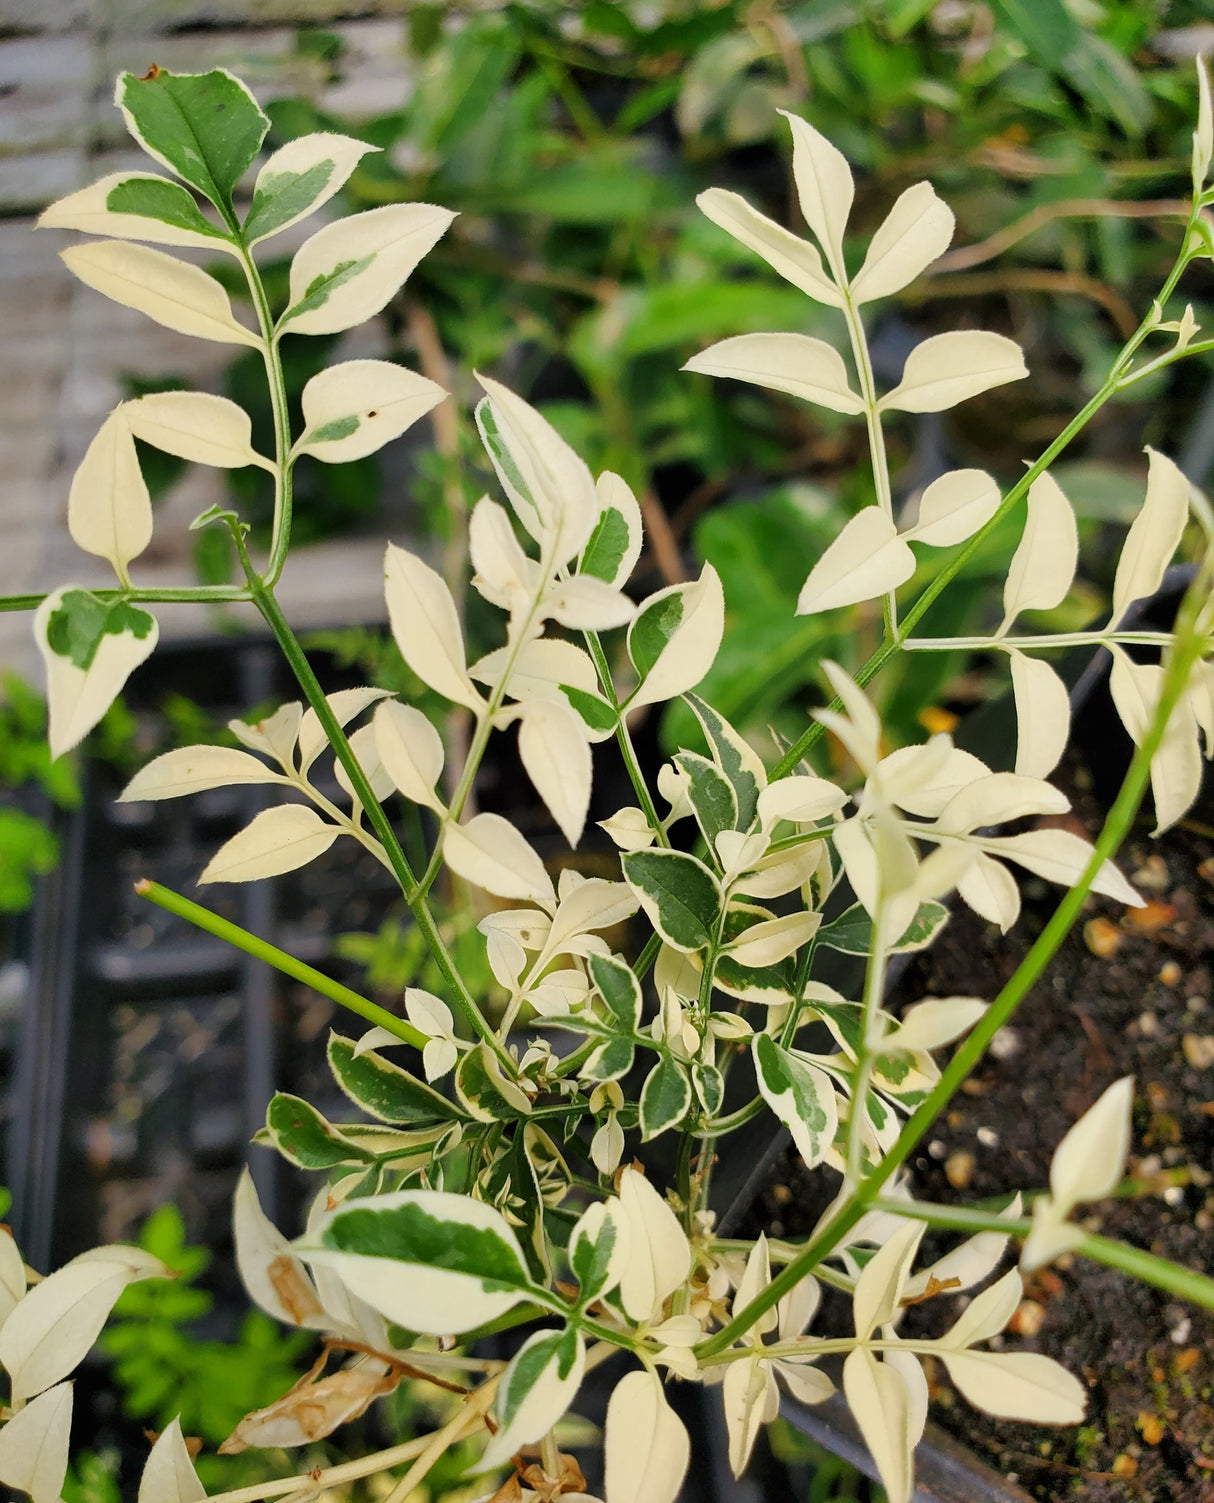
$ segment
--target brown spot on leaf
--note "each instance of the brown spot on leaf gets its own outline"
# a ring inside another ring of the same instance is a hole
[[[323,1307],[303,1272],[298,1260],[285,1253],[281,1253],[272,1260],[267,1269],[267,1275],[278,1299],[296,1325],[302,1325],[308,1317],[323,1313]]]

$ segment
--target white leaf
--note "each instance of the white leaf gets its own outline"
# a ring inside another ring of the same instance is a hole
[[[242,830],[223,845],[197,879],[200,884],[222,881],[241,882],[277,875],[297,869],[324,853],[342,832],[339,826],[325,821],[310,807],[298,804],[286,804],[262,811]]]
[[[346,183],[363,155],[380,148],[338,133],[323,132],[305,135],[288,142],[272,154],[261,169],[255,182],[252,203],[244,225],[246,243],[251,247],[274,234],[280,233],[314,212],[337,193]]]
[[[857,305],[896,293],[909,284],[946,250],[952,239],[955,223],[952,211],[937,197],[930,183],[921,182],[906,189],[899,197],[873,237],[863,264],[851,284],[852,301]]]
[[[1064,682],[1046,661],[1013,649],[1009,655],[1017,724],[1016,773],[1033,778],[1046,778],[1053,771],[1065,750],[1070,730],[1070,710],[1069,693]]]
[[[0,1330],[0,1362],[9,1373],[13,1400],[25,1400],[60,1382],[85,1358],[120,1294],[131,1283],[151,1277],[169,1277],[169,1271],[158,1259],[138,1248],[110,1245],[83,1253],[29,1290]]]
[[[745,1470],[759,1432],[767,1418],[768,1398],[773,1382],[767,1363],[752,1357],[733,1361],[727,1366],[722,1383],[722,1397],[728,1437],[728,1455],[730,1468],[737,1479]]]
[[[877,712],[863,690],[840,665],[830,660],[823,660],[822,669],[835,695],[841,700],[853,733],[844,743],[865,772],[878,760],[881,736],[881,727]]]
[[[1053,610],[1064,599],[1073,579],[1078,559],[1078,537],[1075,516],[1068,500],[1055,480],[1044,473],[1030,487],[1027,500],[1027,516],[1021,540],[1011,562],[1003,596],[1005,615],[1000,631],[1004,632],[1019,613],[1025,610]]]
[[[251,1175],[247,1168],[242,1171],[233,1200],[233,1229],[237,1267],[250,1298],[263,1310],[285,1324],[323,1330],[332,1326],[332,1321],[327,1320],[318,1295],[301,1262],[291,1253],[287,1240],[264,1213]]]
[[[1155,837],[1182,817],[1196,800],[1200,792],[1204,771],[1202,763],[1199,729],[1191,696],[1180,700],[1169,721],[1160,748],[1152,759],[1150,772],[1156,820]]]
[[[642,514],[634,493],[623,478],[611,471],[603,471],[596,480],[596,496],[599,512],[596,524],[613,512],[617,513],[627,531],[627,541],[613,571],[607,577],[595,571],[595,577],[603,577],[605,582],[616,589],[622,587],[630,577],[642,551],[644,536]],[[584,555],[579,570],[589,561]]]
[[[898,1309],[914,1259],[926,1228],[926,1224],[908,1218],[874,1255],[861,1272],[853,1292],[853,1315],[857,1338],[867,1339],[876,1327],[889,1323]]]
[[[273,714],[254,724],[235,719],[228,722],[228,728],[242,744],[252,750],[272,757],[288,771],[294,770],[293,756],[303,713],[303,705],[296,700],[282,704]]]
[[[987,1011],[988,1004],[980,999],[958,996],[946,998],[932,998],[913,1005],[903,1015],[896,1030],[882,1041],[882,1047],[912,1053],[923,1050],[931,1051],[953,1041],[969,1031]]]
[[[219,342],[261,347],[262,341],[235,319],[227,293],[219,282],[202,269],[145,246],[109,240],[70,248],[59,253],[71,272],[85,284],[123,306],[143,312],[153,320],[178,332]]]
[[[322,228],[303,244],[291,262],[289,285],[289,306],[279,323],[291,332],[317,335],[339,332],[365,321],[385,306],[422,258],[442,236],[456,215],[451,211],[428,203],[393,204],[353,215]]]
[[[475,572],[472,581],[475,588],[490,602],[509,612],[529,604],[539,577],[537,564],[527,556],[518,541],[505,507],[483,495],[474,508],[469,525],[469,551]]]
[[[928,818],[936,818],[960,790],[976,780],[989,776],[990,769],[974,755],[952,746],[948,736],[936,735],[923,744],[898,749],[879,761],[876,776],[882,798],[912,813]]]
[[[1113,1193],[1121,1179],[1130,1145],[1131,1115],[1133,1100],[1133,1076],[1126,1076],[1107,1088],[1088,1111],[1071,1127],[1054,1152],[1050,1169],[1050,1188],[1055,1203],[1063,1216],[1075,1203],[1101,1199]]]
[[[682,610],[678,623],[638,688],[629,700],[629,709],[674,698],[695,687],[710,669],[719,649],[724,629],[724,599],[720,578],[712,565],[706,562],[698,580],[690,584],[673,586],[655,593],[642,602],[629,634],[629,649],[631,653],[638,623],[652,607],[677,593],[681,596]]]
[[[967,834],[975,829],[1034,815],[1060,815],[1071,807],[1066,795],[1043,780],[1014,773],[992,773],[968,783],[956,794],[939,814],[935,827],[944,832]]]
[[[155,1441],[142,1472],[136,1503],[202,1503],[207,1494],[196,1473],[182,1434],[179,1416],[175,1416]]]
[[[49,205],[39,217],[36,227],[80,231],[121,240],[133,240],[222,252],[235,256],[240,255],[236,246],[219,230],[209,233],[143,214],[111,210],[106,203],[112,193],[124,184],[151,185],[152,191],[163,191],[166,184],[170,193],[179,186],[157,174],[125,171],[109,174],[96,182]],[[180,193],[189,194],[183,187]]]
[[[393,636],[407,664],[427,685],[450,700],[478,712],[483,704],[467,673],[463,635],[455,603],[443,578],[416,556],[390,543],[385,555],[385,594]]]
[[[799,823],[812,823],[838,813],[847,801],[847,795],[834,784],[827,780],[807,775],[793,775],[771,783],[759,793],[757,809],[762,827],[767,830],[778,821],[783,820]]]
[[[568,705],[540,697],[529,702],[521,718],[518,741],[520,758],[528,775],[571,847],[576,848],[584,827],[589,806],[592,778],[592,759],[589,745],[582,732],[582,720]]]
[[[1204,58],[1199,55],[1195,59],[1199,96],[1198,124],[1193,137],[1191,170],[1194,193],[1199,194],[1205,183],[1214,151],[1214,112],[1212,108],[1209,78]]]
[[[692,1259],[690,1246],[673,1210],[639,1170],[627,1167],[621,1175],[619,1189],[620,1212],[627,1226],[627,1257],[622,1269],[619,1288],[623,1308],[632,1320],[639,1322],[654,1319],[668,1296],[681,1286],[690,1272]]]
[[[570,629],[600,631],[627,624],[634,618],[637,609],[623,593],[591,575],[580,575],[552,584],[540,604],[540,617],[554,620]]]
[[[289,780],[270,769],[256,757],[233,748],[203,745],[174,749],[156,758],[137,773],[119,796],[118,802],[166,799],[226,786],[266,783],[285,783]]]
[[[745,930],[728,947],[727,952],[736,963],[748,967],[763,967],[776,964],[795,952],[813,936],[822,920],[818,912],[798,912],[756,924]]]
[[[34,1503],[59,1503],[67,1471],[72,1409],[72,1384],[64,1383],[50,1389],[15,1414],[0,1430],[0,1482],[29,1494]]]
[[[934,547],[952,546],[963,542],[979,530],[994,514],[1000,503],[1000,492],[995,482],[986,472],[975,469],[962,469],[943,474],[925,489],[919,501],[917,524],[902,535],[906,540],[924,543]]]
[[[994,1415],[1033,1423],[1078,1424],[1083,1420],[1086,1410],[1086,1394],[1082,1384],[1056,1362],[1043,1355],[1025,1352],[1005,1353],[967,1351],[960,1353],[941,1350],[940,1355],[954,1384],[972,1405]]]
[[[375,802],[381,804],[396,790],[394,782],[383,766],[379,755],[376,735],[372,727],[368,724],[358,729],[348,737],[350,751],[365,777]],[[337,783],[352,802],[357,801],[362,808],[365,802],[361,796],[356,794],[353,783],[344,765],[335,756],[333,770]]]
[[[914,1274],[907,1284],[903,1299],[913,1299],[925,1293],[932,1278],[941,1284],[956,1281],[955,1288],[965,1290],[985,1281],[1000,1263],[1007,1249],[1009,1239],[1008,1234],[987,1230],[970,1237],[928,1267]],[[999,1215],[1011,1219],[1020,1217],[1022,1210],[1021,1198],[1017,1192]]]
[[[1012,1269],[993,1285],[973,1298],[950,1329],[940,1340],[945,1346],[960,1349],[985,1341],[1004,1330],[1020,1303],[1023,1293],[1023,1281],[1018,1269]]]
[[[555,903],[555,890],[539,856],[512,824],[499,815],[481,813],[463,825],[448,824],[445,831],[443,849],[444,858],[453,871],[475,885],[500,897],[530,900],[551,908]]]
[[[810,297],[828,306],[839,307],[843,305],[842,296],[824,269],[817,249],[807,241],[789,231],[755,209],[736,193],[713,187],[697,196],[697,205],[710,220],[763,258],[779,274]]]
[[[329,694],[325,702],[342,729],[371,705],[388,697],[389,691],[369,686],[362,686]],[[329,745],[328,738],[314,709],[310,707],[302,715],[297,733],[299,768],[301,774],[306,775],[317,758]]]
[[[321,371],[307,382],[300,399],[306,430],[295,446],[295,453],[309,453],[327,463],[344,463],[367,456],[398,437],[449,394],[437,383],[389,361],[367,359],[344,362]]]
[[[818,871],[825,857],[823,841],[813,841],[762,858],[753,870],[735,880],[735,891],[757,898],[766,899],[782,896],[809,883]]]
[[[819,338],[793,333],[756,333],[734,336],[715,343],[688,361],[683,370],[743,381],[788,394],[841,413],[856,415],[866,410],[863,399],[850,388],[846,366],[837,350]]]
[[[127,564],[146,549],[152,537],[153,523],[150,496],[142,475],[124,404],[111,412],[91,442],[73,478],[69,495],[68,520],[71,537],[86,552],[109,560],[121,580],[127,580]]]
[[[1049,881],[1068,887],[1075,884],[1086,867],[1093,848],[1079,836],[1065,830],[1041,829],[1018,835],[985,838],[982,845],[993,855],[1011,860]],[[1132,907],[1144,906],[1143,900],[1111,861],[1104,861],[1092,885],[1092,891],[1111,897]]]
[[[900,384],[878,402],[878,410],[894,409],[918,413],[941,411],[994,387],[1027,377],[1021,347],[1007,337],[986,331],[955,331],[930,337],[918,345],[906,360]]]
[[[73,647],[71,628],[60,635],[58,627],[62,619],[74,618],[73,597],[87,594],[68,585],[55,591],[40,604],[33,619],[35,639],[46,668],[49,723],[48,739],[52,759],[73,748],[99,722],[119,694],[129,675],[153,653],[160,631],[154,617],[146,610],[114,602],[105,614],[105,625],[122,629],[102,631],[86,667],[81,668],[71,656],[61,656],[55,645]],[[145,634],[136,635],[131,623]]]
[[[854,195],[854,182],[849,165],[841,152],[804,119],[782,110],[793,134],[793,171],[801,209],[807,223],[821,244],[837,280],[844,278],[842,247],[844,234]]]
[[[189,391],[167,391],[148,395],[124,404],[123,411],[134,436],[162,450],[191,462],[226,468],[238,468],[253,464],[270,467],[269,462],[252,449],[250,416],[237,403],[216,395]]]
[[[0,1231],[0,1327],[11,1312],[26,1291],[26,1280],[24,1262],[11,1232],[4,1226]]]
[[[904,1379],[894,1367],[876,1360],[868,1349],[855,1349],[846,1358],[843,1371],[843,1388],[846,1399],[876,1465],[890,1503],[910,1503],[913,1489],[913,1450],[916,1437],[912,1434],[910,1395]]]
[[[526,702],[541,698],[568,706],[560,687],[562,683],[592,694],[598,690],[597,673],[587,651],[571,643],[557,638],[540,638],[525,643],[516,653],[505,691],[511,698]],[[470,677],[496,690],[512,654],[510,648],[498,648],[469,667]]]
[[[523,1446],[541,1439],[564,1415],[578,1392],[585,1367],[585,1347],[581,1332],[569,1329],[562,1332],[543,1330],[535,1333],[522,1344],[501,1378],[495,1405],[501,1425],[480,1459],[478,1470],[501,1466]],[[538,1372],[534,1371],[534,1355],[538,1350],[548,1358]],[[564,1360],[569,1364],[561,1371]]]
[[[632,1371],[617,1384],[607,1407],[605,1442],[606,1503],[674,1503],[687,1471],[691,1445],[686,1429],[665,1400],[658,1378],[646,1371]]]
[[[1153,595],[1159,588],[1166,567],[1179,544],[1188,518],[1189,482],[1183,473],[1170,458],[1148,447],[1149,467],[1145,500],[1128,531],[1119,560],[1114,583],[1110,627],[1115,626],[1133,601]]]
[[[962,900],[979,915],[996,924],[1005,934],[1017,918],[1020,911],[1019,889],[1014,878],[1005,866],[984,854],[979,854],[975,862],[957,883],[957,891]]]
[[[440,735],[428,718],[415,708],[392,699],[379,704],[372,723],[381,764],[397,789],[413,802],[443,813],[444,805],[435,790],[444,765],[444,750]]]
[[[814,565],[800,592],[795,613],[805,615],[854,604],[883,595],[910,579],[917,568],[914,554],[897,532],[894,522],[878,505],[864,508],[850,519]]]

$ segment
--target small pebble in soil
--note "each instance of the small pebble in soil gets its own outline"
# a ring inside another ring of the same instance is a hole
[[[1180,965],[1174,961],[1168,961],[1161,967],[1157,979],[1164,985],[1170,987],[1177,987],[1183,978],[1183,971]]]
[[[949,1183],[954,1189],[961,1190],[966,1188],[972,1178],[975,1167],[975,1156],[967,1151],[957,1151],[949,1156],[944,1165],[944,1172]]]
[[[1171,884],[1171,878],[1166,862],[1157,854],[1151,854],[1133,873],[1131,879],[1134,885],[1145,891],[1159,893],[1166,892]]]
[[[1156,934],[1173,923],[1177,916],[1177,910],[1172,904],[1153,899],[1140,908],[1128,909],[1123,922],[1126,927],[1143,934]]]
[[[1192,1318],[1186,1315],[1180,1319],[1176,1325],[1169,1331],[1169,1338],[1175,1345],[1182,1346],[1187,1341],[1192,1329]]]
[[[1036,1336],[1040,1331],[1045,1319],[1046,1311],[1044,1306],[1032,1299],[1024,1299],[1013,1313],[1007,1328],[1017,1335],[1031,1338]]]
[[[1105,916],[1101,915],[1091,919],[1084,925],[1083,935],[1086,946],[1091,953],[1101,959],[1111,958],[1121,946],[1124,936],[1118,926]]]
[[[1136,1460],[1125,1452],[1116,1456],[1112,1464],[1112,1473],[1119,1478],[1129,1478],[1135,1476],[1138,1470],[1138,1464]]]
[[[1002,1027],[993,1036],[988,1050],[995,1059],[1003,1061],[1010,1059],[1020,1052],[1021,1047],[1021,1041],[1016,1031],[1009,1027]]]
[[[1214,1035],[1198,1035],[1189,1033],[1184,1035],[1182,1042],[1183,1053],[1188,1064],[1197,1069],[1205,1069],[1214,1064]]]
[[[1158,1020],[1156,1014],[1151,1011],[1141,1013],[1137,1021],[1139,1032],[1145,1037],[1149,1037],[1155,1034],[1158,1028]]]
[[[947,1147],[941,1140],[932,1140],[928,1146],[928,1152],[931,1158],[938,1161],[944,1159],[947,1155]]]
[[[988,1148],[996,1148],[999,1144],[999,1135],[993,1128],[983,1126],[977,1129],[976,1136],[979,1143]]]

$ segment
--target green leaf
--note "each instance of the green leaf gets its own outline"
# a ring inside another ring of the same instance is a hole
[[[306,212],[319,197],[332,175],[336,164],[331,160],[322,160],[303,172],[277,174],[259,183],[243,227],[243,233],[247,242],[267,237],[290,220]]]
[[[679,752],[674,760],[689,778],[688,796],[698,825],[711,850],[715,849],[716,836],[725,830],[734,830],[738,822],[737,800],[732,785],[714,763],[695,752]]]
[[[723,899],[718,881],[708,867],[692,856],[679,852],[663,850],[645,850],[625,854],[621,859],[624,875],[656,929],[671,946],[685,953],[694,953],[710,944],[719,924]]]
[[[635,1056],[635,1045],[630,1038],[617,1038],[609,1040],[593,1051],[582,1066],[581,1077],[587,1080],[602,1082],[621,1079],[632,1067]]]
[[[664,1053],[642,1087],[639,1103],[640,1122],[642,1141],[647,1141],[674,1126],[685,1116],[691,1104],[692,1092],[686,1072],[672,1055]]]
[[[176,183],[147,176],[138,176],[116,184],[106,196],[105,207],[112,212],[130,214],[159,221],[184,230],[226,241],[230,238],[206,219],[188,190]]]
[[[679,626],[684,614],[684,601],[682,592],[676,590],[658,600],[635,618],[628,633],[628,652],[641,680],[647,676]]]
[[[575,1228],[569,1244],[568,1253],[570,1268],[579,1286],[578,1304],[583,1307],[603,1292],[619,1273],[613,1267],[613,1259],[619,1245],[618,1211],[611,1209],[617,1202],[600,1203],[602,1210],[584,1216]]]
[[[696,1061],[692,1065],[691,1076],[695,1093],[705,1113],[709,1116],[715,1116],[720,1110],[724,1097],[724,1076],[717,1066]]]
[[[627,521],[621,512],[612,506],[601,513],[582,555],[578,571],[612,584],[631,540]]]
[[[350,1141],[307,1102],[295,1096],[279,1092],[272,1099],[267,1109],[266,1133],[273,1146],[291,1162],[304,1169],[323,1170],[349,1164],[372,1162],[376,1156]]]
[[[424,1124],[463,1118],[463,1114],[457,1106],[419,1079],[372,1051],[356,1055],[353,1041],[334,1032],[329,1037],[328,1060],[338,1085],[358,1106],[381,1121],[396,1124]]]
[[[817,938],[821,943],[845,953],[866,956],[870,953],[872,945],[872,924],[870,916],[860,904],[854,904],[830,923],[818,930]],[[933,901],[925,901],[919,908],[913,920],[893,947],[893,951],[912,951],[925,948],[949,918],[949,910],[943,904]]]
[[[749,967],[740,964],[729,955],[721,955],[715,970],[715,983],[722,991],[740,1000],[756,1002],[768,1006],[780,1006],[791,1002],[793,989],[793,967],[791,961],[782,961],[776,965],[764,967]]]
[[[540,1331],[531,1336],[518,1351],[503,1375],[495,1403],[500,1426],[479,1464],[482,1468],[500,1465],[523,1446],[544,1437],[567,1410],[580,1385],[585,1365],[584,1339],[576,1327],[567,1327],[554,1331]]]
[[[757,815],[757,801],[761,785],[762,764],[758,756],[745,740],[723,716],[696,694],[690,693],[683,696],[699,720],[717,766],[733,787],[737,808],[737,830],[749,831]]]
[[[597,695],[570,685],[563,684],[558,686],[571,706],[588,726],[595,731],[605,733],[614,731],[618,723],[618,712],[605,700]]]
[[[639,1027],[642,1001],[640,984],[632,970],[625,964],[617,959],[592,952],[587,958],[592,979],[620,1030],[633,1035]]]
[[[788,1129],[807,1166],[811,1168],[821,1161],[833,1142],[838,1122],[836,1099],[829,1077],[822,1071],[797,1059],[766,1033],[755,1034],[752,1046],[757,1081],[760,1092],[778,1118]]]
[[[231,190],[255,159],[270,123],[245,85],[226,70],[216,69],[204,74],[176,74],[154,67],[143,78],[127,72],[119,80],[116,101],[122,109],[131,132],[147,152],[200,191],[227,215],[231,214]]]
[[[1080,29],[1063,0],[991,0],[991,7],[998,21],[1019,40],[1036,60],[1048,68],[1054,69],[1059,61],[1080,40]]]
[[[138,640],[144,640],[154,628],[154,618],[148,613],[124,601],[104,602],[86,591],[73,589],[66,592],[47,622],[46,637],[48,645],[55,654],[69,660],[78,668],[86,671],[92,664],[104,636],[128,633]]]

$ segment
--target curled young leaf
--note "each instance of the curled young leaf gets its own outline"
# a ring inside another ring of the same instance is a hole
[[[1020,346],[1004,336],[986,331],[954,331],[930,337],[918,345],[907,358],[900,384],[877,403],[879,411],[893,409],[917,413],[941,411],[994,387],[1027,377],[1028,373]]]
[[[242,227],[243,239],[250,248],[266,238],[283,231],[317,210],[343,187],[364,154],[380,149],[342,134],[323,132],[304,135],[288,142],[271,155],[258,174],[248,215]]]
[[[855,415],[864,411],[864,400],[850,388],[846,367],[838,351],[821,339],[794,333],[757,333],[730,337],[708,347],[685,364],[683,370],[740,380],[797,397],[838,412]]]
[[[1194,133],[1191,163],[1191,173],[1194,195],[1202,193],[1209,172],[1211,159],[1214,154],[1214,109],[1211,104],[1211,93],[1208,73],[1204,57],[1198,55],[1195,59],[1199,96],[1198,124]]]
[[[436,383],[392,362],[366,359],[344,362],[321,371],[307,382],[300,399],[306,429],[295,446],[294,453],[308,453],[327,463],[345,463],[367,456],[401,435],[449,394]]]
[[[326,821],[311,807],[299,804],[287,804],[263,810],[242,830],[223,845],[199,876],[198,883],[250,881],[295,870],[324,853],[342,832],[341,826]]]
[[[905,189],[874,235],[862,267],[851,282],[851,298],[857,305],[896,293],[918,277],[949,246],[955,225],[953,213],[937,196],[930,183],[922,182]]]
[[[128,582],[127,564],[144,551],[152,539],[153,523],[150,496],[141,471],[128,419],[129,404],[124,404],[111,412],[93,439],[73,477],[69,495],[68,516],[69,531],[76,544],[86,552],[107,559],[122,582]]]
[[[836,308],[843,305],[842,295],[823,267],[820,254],[812,244],[789,231],[755,209],[736,193],[713,187],[700,194],[695,202],[706,217],[764,259],[777,273],[816,301]]]
[[[894,522],[882,508],[874,505],[865,508],[850,519],[815,564],[801,590],[796,607],[796,615],[806,615],[853,604],[885,594],[910,579],[915,572],[916,560],[906,542],[898,536]]]
[[[390,543],[385,555],[385,594],[393,636],[407,664],[427,685],[450,700],[478,712],[483,704],[467,673],[463,635],[455,603],[443,578],[420,558]]]

